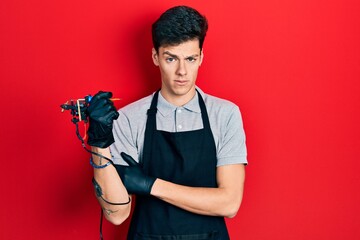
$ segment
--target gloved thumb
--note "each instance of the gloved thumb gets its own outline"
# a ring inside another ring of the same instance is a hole
[[[129,166],[137,166],[138,164],[131,156],[123,152],[120,153],[121,156],[124,160]]]

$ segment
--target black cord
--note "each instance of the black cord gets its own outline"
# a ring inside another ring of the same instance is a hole
[[[102,228],[103,220],[103,210],[101,207],[100,225],[100,230],[99,228],[100,234],[100,240],[103,240]]]

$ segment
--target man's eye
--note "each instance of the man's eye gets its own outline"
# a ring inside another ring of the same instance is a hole
[[[165,61],[170,62],[174,62],[175,60],[176,59],[172,57],[169,57],[165,59],[167,60]]]
[[[190,62],[192,62],[196,61],[196,58],[192,57],[190,57],[186,59]]]

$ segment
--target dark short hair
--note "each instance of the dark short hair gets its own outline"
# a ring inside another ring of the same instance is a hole
[[[190,40],[198,39],[200,49],[202,49],[204,41],[208,27],[207,19],[197,11],[197,10],[187,6],[177,6],[169,9],[162,14],[157,21],[153,23],[152,28],[152,35],[153,45],[156,51],[158,51],[159,47],[169,45],[177,45]]]

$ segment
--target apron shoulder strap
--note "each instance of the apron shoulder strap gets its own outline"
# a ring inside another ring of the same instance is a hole
[[[158,95],[160,90],[158,90],[154,95],[149,109],[147,111],[147,120],[146,124],[145,133],[144,142],[152,143],[152,141],[153,131],[156,130],[156,119],[157,107]],[[144,147],[143,152],[149,154],[151,153],[151,144],[144,144]]]
[[[198,94],[199,105],[200,107],[203,123],[205,129],[210,129],[210,124],[208,116],[206,107],[203,99],[199,91],[196,88],[196,90]]]

